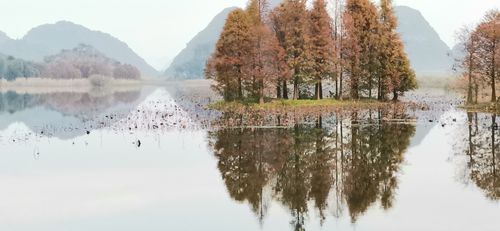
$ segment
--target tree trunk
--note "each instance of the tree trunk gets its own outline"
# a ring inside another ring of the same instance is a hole
[[[355,72],[354,71],[355,69],[354,64],[351,63],[351,98],[356,100],[359,99],[359,92],[358,80]]]
[[[281,99],[282,98],[281,89],[281,85],[280,87],[281,81],[278,80],[276,88],[276,95],[277,99]]]
[[[496,84],[494,71],[492,71],[491,78],[491,102],[496,102],[497,98],[496,97],[496,86],[495,86]]]
[[[343,69],[344,68],[340,67],[339,80],[339,87],[337,95],[337,99],[340,100],[342,100],[343,84]]]
[[[469,54],[469,65],[468,82],[468,91],[467,100],[467,104],[471,104],[473,103],[472,88],[472,78],[473,66],[472,61],[473,57],[472,54]]]
[[[320,99],[323,99],[324,95],[323,94],[323,88],[322,81],[320,81],[320,89],[319,87],[320,95]]]
[[[287,82],[285,79],[283,82],[283,99],[289,99],[288,94],[288,89]]]
[[[264,104],[264,81],[261,79],[258,84],[259,84],[259,104]]]
[[[492,56],[491,71],[491,75],[492,93],[492,102],[496,102],[497,101],[496,92],[496,59],[495,61],[496,55],[496,42],[494,42],[492,50]]]
[[[338,99],[338,86],[339,80],[338,82],[338,77],[337,75],[335,82],[335,93],[334,98],[337,99]]]
[[[475,84],[475,98],[474,103],[477,104],[478,102],[478,93],[479,89],[478,84]]]
[[[358,87],[357,83],[353,83],[351,91],[351,97],[356,100],[360,98],[359,97]]]
[[[241,100],[243,97],[242,82],[241,77],[238,77],[238,98]]]
[[[293,100],[295,100],[299,99],[299,94],[298,83],[298,79],[299,78],[295,77],[293,85]]]
[[[378,78],[378,86],[377,95],[378,95],[377,99],[380,101],[382,101],[382,90],[381,81],[381,77],[379,73]]]
[[[321,89],[320,91],[321,86],[319,81],[317,84],[316,82],[315,89],[315,96],[316,100],[320,100],[321,98],[320,93]]]
[[[252,90],[251,94],[253,98],[254,97],[258,96],[259,89],[258,88],[257,82],[255,77],[252,77],[252,85],[251,90]],[[255,70],[255,67],[254,68]]]
[[[369,97],[367,98],[371,99],[372,97],[372,86],[373,88],[372,84],[373,86],[371,75],[369,78],[369,87],[368,85],[369,89]]]
[[[397,91],[398,90],[393,90],[393,101],[398,101],[398,97],[399,95]]]

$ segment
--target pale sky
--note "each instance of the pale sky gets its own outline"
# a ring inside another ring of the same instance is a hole
[[[169,0],[0,0],[0,30],[13,38],[21,38],[33,27],[43,24],[65,20],[80,24],[93,30],[99,30],[110,34],[125,42],[137,53],[157,69],[162,69],[179,52],[183,49],[188,41],[208,24],[212,18],[224,8],[232,6],[245,6],[248,0],[183,0],[179,1]],[[394,0],[396,5],[406,5],[421,11],[424,16],[437,31],[441,37],[451,48],[455,43],[455,31],[461,26],[479,21],[486,11],[493,8],[500,8],[500,0]]]

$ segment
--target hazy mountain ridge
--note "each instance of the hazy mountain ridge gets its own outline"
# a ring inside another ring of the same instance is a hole
[[[237,7],[231,7],[225,9],[217,15],[215,17],[208,25],[205,29],[198,33],[186,46],[174,59],[165,72],[166,77],[175,77],[181,79],[198,79],[203,75],[204,65],[206,61],[215,49],[215,45],[221,33],[227,17],[230,12]]]
[[[63,50],[56,55],[45,57],[43,65],[44,67],[43,76],[58,79],[68,79],[91,78],[92,75],[98,75],[110,77],[112,76],[116,79],[141,79],[141,72],[135,66],[128,64],[123,64],[103,54],[98,50],[91,46],[83,44],[80,45],[70,50]]]
[[[445,42],[441,40],[439,35],[418,10],[405,6],[396,6],[395,11],[399,21],[398,31],[401,35],[402,39],[405,44],[405,49],[410,59],[412,66],[417,73],[423,75],[444,75],[451,72],[453,62],[451,57],[449,55],[451,51]]]
[[[80,25],[65,21],[61,21],[54,24],[47,24],[36,27],[29,31],[22,39],[16,40],[8,38],[4,33],[0,33],[0,52],[6,54],[27,60],[36,61],[41,62],[44,57],[56,54],[65,49],[71,49],[81,44],[87,44],[92,46],[107,56],[118,61],[136,66],[145,76],[156,76],[158,72],[143,59],[136,54],[127,44],[108,34],[98,31],[94,31]]]
[[[399,19],[399,25],[398,30],[405,44],[405,49],[411,61],[411,65],[419,75],[445,75],[451,72],[453,60],[449,55],[451,51],[449,47],[442,41],[438,34],[427,21],[419,11],[405,6],[395,6],[396,15]],[[203,71],[206,61],[215,49],[215,45],[219,37],[228,15],[233,8],[227,8],[217,15],[206,28],[191,40],[178,56],[177,55],[172,63],[164,74],[167,78],[182,79],[199,79],[203,78]],[[278,6],[281,0],[269,1],[270,8]]]

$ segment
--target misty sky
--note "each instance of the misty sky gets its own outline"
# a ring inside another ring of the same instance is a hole
[[[167,63],[182,49],[189,40],[206,26],[212,18],[224,8],[232,6],[244,6],[248,0],[184,0],[180,1],[168,0],[0,0],[1,11],[0,16],[0,30],[13,38],[20,38],[30,29],[41,24],[50,23],[65,20],[80,24],[94,30],[99,30],[110,34],[125,42],[135,51],[157,69],[163,69]],[[394,0],[396,5],[406,5],[420,10],[430,23],[438,32],[445,42],[451,47],[455,42],[454,35],[456,30],[463,24],[477,22],[488,9],[495,8],[500,8],[500,0]]]

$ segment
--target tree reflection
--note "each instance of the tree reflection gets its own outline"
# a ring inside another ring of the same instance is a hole
[[[466,154],[467,158],[467,168],[468,172],[467,176],[482,190],[484,191],[487,197],[493,200],[500,200],[500,162],[499,164],[500,143],[498,139],[499,136],[497,116],[474,113],[471,112],[467,114],[468,128],[467,147],[461,148],[461,152]]]
[[[316,118],[314,123],[296,124],[290,127],[221,129],[209,133],[211,143],[218,161],[218,166],[230,195],[234,200],[249,203],[260,220],[265,216],[268,203],[270,199],[278,201],[288,208],[293,218],[292,224],[295,230],[304,230],[304,220],[312,207],[319,212],[322,223],[326,218],[326,211],[335,207],[339,215],[345,206],[347,208],[353,222],[378,200],[385,209],[392,208],[394,193],[397,187],[397,173],[403,160],[403,156],[415,131],[415,125],[407,120],[407,116],[403,114],[385,112],[378,110],[344,116],[339,114],[324,118],[320,116]]]

